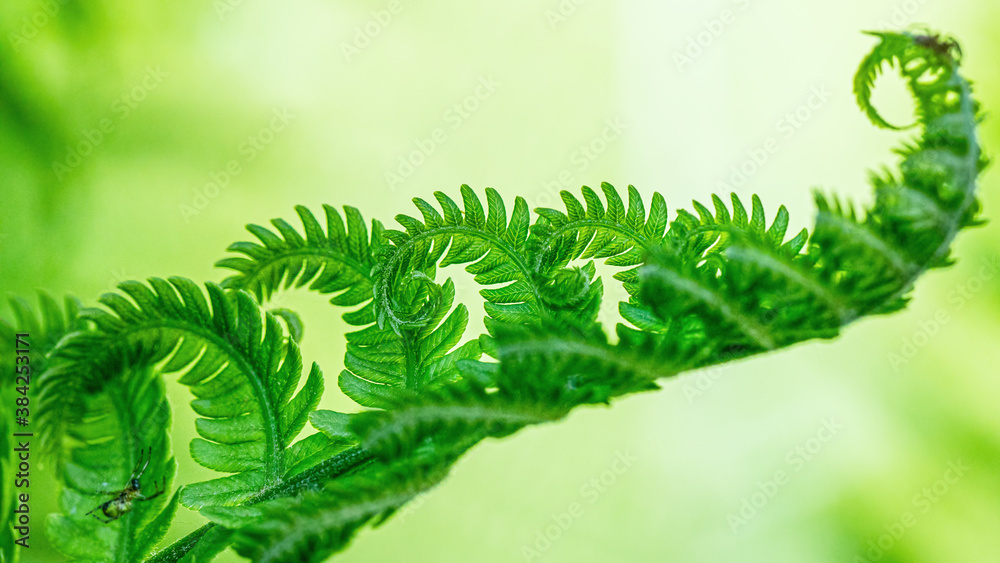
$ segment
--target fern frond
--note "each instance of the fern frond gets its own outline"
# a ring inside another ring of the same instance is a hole
[[[255,513],[256,509],[246,510],[255,506],[265,506],[271,501],[290,498],[306,491],[315,491],[320,485],[364,470],[372,465],[372,457],[355,445],[312,466],[298,475],[290,477],[279,487],[264,491],[241,506],[227,506],[217,505],[204,508],[203,514],[217,520],[227,518],[232,528],[238,527],[237,521],[232,519],[243,513]],[[200,563],[210,561],[231,543],[235,530],[210,522],[148,558],[145,563],[171,563],[182,561],[186,563]]]
[[[916,101],[917,124],[929,125],[936,117],[959,110],[959,106],[963,104],[962,97],[957,91],[958,81],[966,82],[962,79],[954,80],[960,60],[960,49],[954,39],[939,36],[927,30],[902,32],[867,32],[881,40],[862,62],[854,79],[854,91],[859,105],[874,124],[884,128],[904,129],[886,122],[870,102],[874,83],[885,65],[898,67]],[[968,103],[975,107],[975,102],[968,98]]]
[[[631,344],[627,354],[609,344],[599,331],[581,329],[554,335],[553,326],[499,324],[498,341],[505,344],[497,350],[504,373],[497,379],[497,387],[491,391],[462,380],[423,394],[412,403],[396,405],[386,410],[351,416],[325,411],[314,412],[313,422],[337,436],[348,430],[361,438],[362,447],[375,454],[380,461],[365,471],[329,482],[320,490],[246,507],[210,507],[203,512],[218,524],[236,529],[236,551],[256,561],[320,561],[346,547],[353,535],[367,523],[378,525],[411,499],[442,481],[455,459],[485,437],[504,437],[526,426],[561,419],[576,405],[607,401],[611,396],[656,388],[654,380],[664,374],[661,359],[681,350],[658,347],[655,340],[637,332],[621,336]]]
[[[518,325],[496,322],[498,342],[503,343],[492,352],[499,357],[498,371],[490,377],[488,387],[470,377],[430,389],[421,394],[402,398],[385,405],[385,410],[350,415],[318,410],[311,418],[317,427],[332,436],[345,433],[355,436],[366,450],[387,462],[423,451],[442,448],[453,453],[452,445],[462,440],[474,443],[484,438],[507,436],[526,426],[559,420],[580,404],[605,403],[613,396],[656,388],[652,381],[668,372],[662,358],[671,357],[677,371],[684,365],[682,357],[697,356],[697,351],[676,346],[668,350],[656,338],[624,333],[619,337],[630,342],[630,353],[624,354],[609,343],[600,328],[594,325],[569,327],[548,318],[540,324]]]
[[[729,248],[734,239],[777,248],[784,255],[793,256],[799,253],[808,239],[808,233],[805,228],[786,242],[785,237],[790,215],[784,206],[780,206],[771,226],[767,225],[763,204],[757,195],[753,195],[750,215],[734,192],[731,196],[732,212],[718,195],[713,195],[714,216],[707,207],[696,201],[692,202],[698,217],[683,209],[678,211],[678,216],[671,224],[668,236],[670,243],[677,252],[695,259],[705,257],[707,253],[722,254]]]
[[[672,256],[678,267],[677,273],[681,278],[669,275],[666,282],[676,285],[675,290],[680,297],[670,305],[674,309],[668,312],[661,307],[658,315],[650,307],[645,305],[635,283],[628,303],[621,304],[620,309],[625,319],[642,330],[666,333],[674,322],[674,331],[692,329],[677,326],[697,301],[705,301],[708,308],[720,312],[713,321],[718,321],[720,315],[724,322],[743,326],[742,333],[752,332],[750,339],[765,342],[771,341],[752,318],[742,318],[719,301],[719,296],[712,297],[719,289],[718,273],[737,252],[769,261],[776,257],[780,260],[797,255],[805,244],[809,233],[804,229],[786,242],[785,237],[789,216],[785,206],[780,207],[772,223],[768,227],[763,205],[757,196],[753,195],[750,214],[735,193],[731,195],[732,209],[728,208],[719,196],[712,194],[714,213],[697,201],[692,202],[697,215],[681,209],[670,227],[662,244],[652,248],[646,255]]]
[[[621,282],[629,295],[634,295],[638,287],[638,267],[644,260],[645,254],[664,243],[669,211],[663,198],[658,192],[652,196],[648,218],[641,196],[633,186],[628,186],[628,204],[627,209],[616,189],[605,181],[601,186],[605,202],[592,188],[582,186],[583,203],[567,190],[559,192],[567,211],[545,208],[535,209],[539,216],[532,226],[527,246],[533,268],[541,279],[552,279],[547,292],[548,301],[560,305],[567,304],[578,310],[574,312],[580,326],[594,321],[599,307],[603,287],[591,286],[600,282],[589,265],[590,276],[582,269],[565,270],[571,262],[581,259],[604,259],[605,264],[621,268],[613,277]],[[620,310],[625,318],[636,325],[644,324],[641,319],[645,312],[634,300],[621,304]],[[585,301],[597,302],[587,307],[581,306]],[[575,282],[575,287],[566,281]]]
[[[432,281],[434,263],[409,275],[414,281],[392,294],[392,310],[424,319],[422,323],[411,326],[377,326],[372,303],[343,315],[348,323],[366,328],[347,334],[348,348],[339,382],[344,393],[363,406],[379,407],[404,392],[418,392],[426,386],[457,379],[457,361],[479,359],[479,345],[474,341],[452,350],[463,337],[468,317],[467,309],[461,304],[452,309],[455,288],[449,280],[442,287]],[[375,257],[387,243],[381,224],[374,220],[370,241],[359,211],[346,206],[347,227],[334,207],[325,206],[328,227],[325,235],[310,211],[300,206],[296,208],[306,231],[305,239],[280,218],[272,221],[282,236],[254,224],[247,229],[260,239],[264,246],[243,242],[232,244],[230,250],[246,254],[249,258],[229,258],[219,261],[216,265],[239,270],[240,274],[226,279],[226,287],[251,289],[263,300],[282,285],[300,287],[311,281],[310,289],[322,293],[344,290],[330,301],[336,306],[355,306],[371,299],[373,294],[372,271]],[[508,227],[502,203],[495,192],[489,192],[490,214],[481,221],[469,220],[495,234]],[[526,211],[515,211],[511,236],[516,237],[517,223],[523,221],[526,229]],[[292,317],[285,320],[291,330],[299,324]]]
[[[708,349],[694,340],[672,340],[655,333],[644,332],[619,324],[617,328],[618,344],[612,344],[599,326],[525,326],[505,325],[499,328],[496,340],[496,352],[501,364],[496,384],[517,402],[560,406],[567,411],[584,404],[606,404],[613,398],[625,394],[658,389],[656,380],[692,368],[708,354]]]
[[[907,223],[901,230],[914,237],[893,240],[881,229],[889,216],[873,209],[862,219],[849,206],[821,200],[818,224],[807,252],[801,252],[808,236],[803,232],[785,242],[788,214],[782,208],[770,228],[765,223],[762,204],[755,197],[751,214],[735,199],[732,213],[715,197],[716,213],[696,204],[699,218],[682,213],[668,242],[652,250],[641,270],[641,299],[669,321],[670,332],[654,335],[619,327],[619,343],[611,346],[601,334],[566,325],[535,330],[537,325],[493,324],[501,369],[493,393],[455,386],[443,388],[408,405],[357,417],[351,426],[366,445],[388,460],[418,454],[461,437],[478,439],[513,432],[525,425],[559,418],[578,404],[605,402],[618,395],[654,388],[657,380],[690,368],[765,351],[815,337],[832,337],[844,325],[861,316],[891,308],[919,272],[932,264],[939,239],[916,228],[926,222]],[[968,223],[973,200],[961,200],[971,206],[960,212],[957,206],[939,231],[951,233]],[[973,143],[951,144],[971,172],[976,170],[979,154],[963,154]],[[509,400],[510,389],[533,395],[525,404]],[[542,405],[555,415],[530,417]],[[970,194],[975,185],[964,184]]]
[[[594,190],[584,185],[581,190],[584,200],[583,204],[569,191],[563,190],[560,194],[566,208],[565,212],[548,208],[536,209],[539,217],[531,227],[531,237],[528,242],[533,268],[543,276],[550,276],[574,260],[591,258],[604,259],[607,264],[620,267],[631,267],[641,264],[645,253],[661,244],[664,239],[668,216],[665,201],[659,193],[653,194],[648,218],[640,195],[632,185],[628,186],[628,209],[612,184],[604,182],[601,186],[606,205]],[[627,288],[636,281],[633,270],[626,270],[632,274],[623,273],[615,277],[625,283]]]
[[[672,330],[672,338],[695,338],[711,344],[720,353],[738,348],[744,355],[785,346],[808,338],[836,336],[842,326],[864,315],[889,312],[902,307],[915,279],[925,270],[947,264],[950,243],[959,229],[976,224],[979,205],[974,196],[975,180],[983,162],[975,135],[978,110],[967,82],[955,72],[955,60],[912,34],[879,34],[882,42],[862,65],[857,78],[861,105],[877,123],[880,118],[868,101],[871,73],[883,60],[898,60],[919,103],[923,136],[898,151],[903,157],[899,176],[889,172],[873,175],[876,203],[860,214],[852,204],[817,194],[818,217],[805,254],[798,254],[805,236],[801,234],[780,248],[788,214],[780,211],[774,225],[765,233],[758,200],[754,200],[756,228],[743,229],[732,240],[693,238],[694,256],[719,248],[716,259],[692,260],[690,255],[674,249],[654,254],[643,270],[644,287],[642,298]],[[727,221],[728,215],[716,197],[717,217],[699,205],[700,225]],[[747,216],[734,199],[735,215],[743,225]],[[695,217],[682,215],[684,222],[695,223]]]
[[[202,466],[234,475],[184,487],[181,501],[191,508],[238,502],[280,484],[288,471],[314,453],[316,443],[303,441],[289,448],[323,393],[322,374],[314,363],[301,390],[295,394],[303,366],[296,341],[284,337],[277,319],[269,313],[263,314],[251,295],[243,291],[228,293],[215,284],[206,284],[209,300],[192,281],[175,277],[167,281],[153,277],[148,285],[128,281],[118,286],[131,300],[120,294],[106,294],[99,300],[110,310],[90,309],[82,313],[96,328],[71,334],[54,350],[54,365],[45,374],[50,389],[75,380],[88,392],[103,390],[123,371],[154,365],[162,374],[183,373],[179,381],[189,387],[196,398],[191,405],[200,418],[195,421],[200,437],[191,442],[191,456]],[[68,416],[80,421],[79,416],[49,406],[47,417]]]
[[[177,508],[178,494],[169,495],[176,468],[169,441],[170,415],[162,380],[146,367],[123,374],[114,385],[106,386],[102,392],[85,396],[81,421],[70,429],[63,444],[68,452],[56,470],[63,487],[59,496],[62,513],[49,515],[45,526],[51,543],[71,560],[122,563],[142,560],[164,536]],[[105,518],[99,506],[126,487],[134,469],[146,451],[150,452],[148,465],[140,478],[141,493],[151,495],[161,490],[167,493],[147,501],[133,500],[129,511],[110,523],[99,521],[93,514]]]
[[[376,318],[380,327],[390,326],[395,330],[422,327],[430,318],[426,311],[415,312],[400,308],[396,294],[410,284],[414,271],[432,275],[435,268],[455,264],[467,264],[466,269],[480,285],[490,286],[503,285],[482,290],[487,314],[493,319],[511,322],[531,322],[540,315],[540,298],[531,267],[525,259],[525,246],[528,236],[529,213],[524,198],[516,198],[509,221],[505,206],[499,194],[490,187],[486,191],[488,211],[484,211],[481,201],[469,186],[463,185],[461,189],[464,211],[450,198],[440,191],[434,194],[441,211],[423,199],[413,198],[424,220],[400,214],[396,218],[406,231],[386,230],[384,236],[393,243],[382,248],[376,268],[375,301]]]
[[[468,310],[462,303],[452,309],[455,293],[454,283],[448,279],[441,289],[441,294],[431,301],[436,306],[427,324],[419,328],[403,328],[399,333],[373,325],[346,335],[348,342],[344,370],[340,375],[339,384],[344,393],[363,406],[385,408],[403,398],[414,396],[427,389],[459,378],[458,362],[465,360],[479,360],[481,349],[477,339],[460,346],[468,321]]]
[[[435,486],[447,475],[452,458],[435,458],[430,460],[406,459],[387,466],[380,466],[327,483],[322,489],[304,492],[296,497],[275,500],[243,511],[221,507],[211,509],[210,516],[235,528],[242,522],[252,522],[240,527],[236,533],[234,547],[238,553],[258,563],[273,563],[293,561],[322,563],[332,554],[343,549],[358,530],[369,522],[378,525],[411,499]]]
[[[26,299],[18,297],[12,298],[9,303],[15,316],[15,323],[9,326],[7,330],[25,333],[30,333],[32,340],[32,344],[38,346],[38,357],[33,359],[33,363],[37,362],[42,367],[35,367],[39,372],[44,370],[45,355],[55,346],[64,335],[80,326],[78,318],[81,305],[79,300],[71,296],[66,296],[61,307],[56,300],[44,292],[38,292],[39,312],[36,314],[32,306]]]
[[[396,404],[384,411],[365,412],[353,417],[349,429],[360,438],[360,444],[368,451],[387,462],[405,457],[420,451],[444,449],[453,453],[455,444],[465,440],[472,444],[486,437],[498,438],[509,435],[529,425],[558,420],[567,414],[570,408],[568,404],[547,403],[538,396],[529,401],[500,390],[489,391],[475,384],[464,381],[439,387],[410,402]]]
[[[880,41],[861,63],[854,79],[854,91],[858,104],[873,123],[879,127],[898,130],[903,128],[888,123],[878,112],[870,102],[875,81],[881,73],[884,65],[894,66],[901,54],[907,53],[912,42],[906,35],[895,33],[867,32],[871,35],[878,37]]]
[[[693,213],[681,211],[669,230],[663,197],[654,196],[648,218],[636,191],[630,187],[628,211],[613,186],[603,185],[604,198],[584,187],[583,202],[565,192],[566,212],[541,209],[529,234],[526,204],[517,200],[510,222],[497,192],[486,190],[489,213],[469,187],[462,186],[464,208],[438,192],[438,207],[416,199],[423,218],[396,217],[406,231],[384,231],[371,276],[372,303],[356,311],[355,325],[371,325],[351,334],[342,387],[361,403],[385,409],[353,415],[320,410],[308,415],[320,433],[296,444],[281,459],[285,481],[265,485],[259,494],[224,499],[201,510],[214,524],[156,561],[174,561],[204,537],[208,554],[232,537],[237,552],[256,561],[318,561],[343,548],[361,527],[382,522],[412,497],[440,482],[456,459],[484,438],[506,436],[528,426],[562,419],[577,406],[608,403],[617,396],[654,389],[660,379],[698,367],[762,353],[813,338],[830,338],[859,317],[900,309],[921,273],[948,264],[950,245],[959,229],[979,224],[974,181],[984,165],[975,130],[980,117],[968,83],[957,74],[956,48],[932,35],[884,33],[880,44],[862,64],[855,82],[862,108],[876,124],[888,126],[870,104],[871,83],[886,59],[898,62],[917,101],[922,137],[900,148],[901,170],[874,175],[875,202],[865,209],[818,194],[816,228],[785,240],[790,217],[782,206],[769,227],[761,201],[754,196],[750,211],[733,195],[731,207],[713,196],[714,211],[695,201]],[[118,315],[88,315],[97,325],[92,334],[127,332],[128,325],[144,326],[150,310],[174,323],[156,325],[157,334],[183,331],[184,337],[135,337],[103,365],[152,365],[153,357],[174,372],[221,351],[227,359],[214,367],[222,374],[237,363],[283,367],[299,362],[294,340],[271,339],[280,331],[271,315],[263,332],[258,309],[248,294],[238,292],[229,298],[255,308],[249,317],[218,312],[232,307],[221,290],[209,285],[214,317],[239,318],[236,328],[210,331],[181,313],[193,302],[182,287],[184,306],[163,298],[165,282],[153,283],[159,302],[132,286],[125,287],[139,307],[105,299]],[[467,319],[466,309],[453,306],[454,286],[433,281],[438,266],[463,263],[484,287],[490,335],[460,347]],[[591,318],[603,292],[593,259],[624,268],[617,275],[631,295],[623,310],[638,329],[618,324],[615,344]],[[251,391],[236,390],[264,407],[284,404],[252,385],[271,377],[250,373]],[[87,363],[65,343],[56,350],[78,367]],[[351,442],[359,445],[317,462],[331,449]],[[239,430],[255,436],[258,427],[248,423]],[[481,351],[500,363],[477,362]],[[263,421],[285,419],[268,409]],[[273,351],[266,359],[259,358],[258,346]],[[306,276],[283,271],[277,280]],[[181,380],[201,372],[198,362]],[[287,244],[272,234],[271,247]],[[81,348],[91,352],[83,332]],[[578,259],[592,261],[572,269]]]
[[[313,214],[304,206],[295,206],[305,233],[305,238],[283,219],[273,219],[272,224],[278,233],[258,225],[248,224],[247,228],[261,243],[235,242],[227,250],[245,255],[245,257],[230,257],[217,261],[216,266],[235,270],[239,273],[223,280],[222,287],[229,289],[242,289],[252,292],[261,303],[279,289],[309,285],[309,289],[322,294],[337,293],[330,300],[335,306],[352,307],[368,302],[372,296],[371,272],[375,265],[373,254],[382,242],[383,226],[373,219],[370,236],[362,215],[355,207],[344,206],[344,217],[332,206],[324,205],[327,227],[325,232]],[[344,319],[351,324],[358,325],[367,324],[364,312],[354,311],[345,314]]]

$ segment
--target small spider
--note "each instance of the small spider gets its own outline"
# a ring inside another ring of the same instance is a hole
[[[165,479],[161,481],[160,489],[155,494],[148,496],[142,496],[141,491],[140,478],[148,466],[151,456],[151,447],[145,451],[145,462],[143,462],[143,454],[141,450],[139,460],[125,488],[119,492],[105,492],[104,494],[114,497],[87,513],[103,523],[109,523],[119,518],[133,509],[133,501],[147,501],[155,498],[165,493]],[[100,510],[107,519],[103,519],[95,512]]]
[[[932,50],[942,56],[947,57],[954,61],[958,62],[962,57],[962,51],[960,45],[955,39],[948,37],[943,38],[938,34],[931,34],[914,35],[914,42],[918,45]]]

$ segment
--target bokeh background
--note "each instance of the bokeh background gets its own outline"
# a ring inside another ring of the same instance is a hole
[[[0,291],[6,295],[75,294],[89,304],[121,280],[173,275],[217,282],[227,274],[212,267],[230,242],[249,239],[242,225],[294,217],[293,205],[349,204],[386,223],[438,188],[455,196],[461,183],[526,197],[531,207],[554,205],[556,190],[606,182],[663,193],[674,210],[716,192],[759,193],[770,213],[785,203],[797,229],[813,223],[812,186],[868,201],[867,169],[895,162],[889,150],[902,136],[874,129],[857,109],[850,88],[853,71],[874,40],[858,31],[925,23],[961,38],[965,67],[988,111],[1000,109],[1000,4],[984,0],[707,1],[697,2],[560,0],[483,2],[213,0],[140,3],[106,0],[5,0],[0,7]],[[576,413],[567,420],[479,446],[462,460],[446,482],[379,529],[363,532],[336,562],[889,562],[1000,561],[1000,345],[1000,239],[995,222],[959,236],[956,267],[924,276],[906,312],[860,322],[833,343],[814,343],[665,382],[663,390]],[[276,301],[299,311],[306,322],[305,361],[318,361],[330,378],[324,408],[353,408],[332,383],[342,364],[344,325],[320,296],[287,292]],[[187,389],[170,381],[179,484],[205,479],[209,472],[192,463],[186,447],[195,430]],[[42,534],[41,515],[56,509],[53,481],[45,476],[33,482],[34,546],[22,556],[29,562],[59,561]],[[885,79],[877,94],[885,113],[900,123],[911,119],[899,80]],[[730,172],[771,137],[779,149],[738,187]],[[986,217],[998,218],[1000,178],[992,169],[981,180]],[[483,313],[472,279],[459,269],[448,269],[474,313]],[[181,537],[205,520],[182,508],[166,541]],[[1000,146],[1000,122],[993,118],[981,130],[987,148]],[[584,507],[562,531],[551,527],[574,502]],[[422,147],[426,155],[410,169],[400,163]]]

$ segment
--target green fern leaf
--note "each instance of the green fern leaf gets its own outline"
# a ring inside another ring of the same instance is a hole
[[[124,373],[114,385],[109,385],[101,393],[85,396],[82,420],[69,431],[66,442],[67,453],[57,469],[59,479],[63,484],[60,499],[61,514],[50,514],[46,522],[46,530],[51,543],[71,560],[122,563],[142,560],[164,536],[176,510],[178,494],[169,495],[176,467],[169,443],[170,413],[161,379],[155,376],[149,368]],[[131,510],[109,523],[98,520],[106,517],[100,509],[101,504],[121,492],[127,485],[133,470],[140,462],[146,450],[150,461],[139,479],[143,496],[165,493],[148,501],[133,500]]]
[[[603,185],[604,197],[584,187],[581,200],[564,192],[565,212],[541,208],[529,234],[526,207],[519,199],[509,222],[499,194],[487,189],[487,207],[464,185],[462,206],[439,192],[436,206],[416,199],[422,218],[396,217],[405,231],[383,231],[371,278],[372,303],[356,312],[355,325],[371,325],[352,333],[342,386],[360,402],[384,409],[352,415],[321,410],[308,415],[320,433],[295,444],[281,460],[298,471],[284,482],[236,503],[205,506],[202,512],[214,523],[157,561],[174,561],[204,537],[210,554],[231,537],[237,552],[256,561],[319,561],[344,548],[359,528],[382,522],[409,500],[441,481],[457,458],[484,438],[506,436],[527,426],[561,419],[579,405],[608,403],[617,396],[655,389],[660,379],[694,368],[757,354],[813,338],[828,338],[859,317],[896,310],[904,304],[916,278],[928,269],[948,265],[950,245],[959,229],[979,224],[974,182],[985,163],[974,131],[980,117],[968,83],[957,74],[957,47],[930,34],[879,34],[882,43],[862,64],[856,82],[862,109],[878,124],[887,125],[869,103],[871,84],[885,59],[898,61],[917,101],[922,137],[900,148],[900,172],[874,175],[875,201],[868,210],[819,194],[816,227],[785,240],[790,218],[783,207],[768,226],[762,202],[754,196],[749,212],[735,195],[730,206],[714,195],[712,208],[695,201],[692,212],[681,211],[668,230],[666,205],[654,194],[648,218],[636,191],[630,187],[627,207],[611,185]],[[454,287],[433,281],[437,267],[463,263],[484,288],[490,335],[461,347],[468,312],[453,305]],[[600,259],[617,268],[631,299],[620,307],[637,329],[618,324],[615,344],[592,319],[604,291],[593,261]],[[168,345],[146,338],[128,347],[134,358],[157,358],[183,368],[202,352],[184,353],[176,338]],[[134,311],[112,301],[116,321],[97,322],[98,333],[143,321],[142,310],[173,311],[179,306],[147,305],[152,299],[131,295],[140,306]],[[265,247],[279,247],[296,237],[276,223],[282,237],[257,231]],[[478,362],[480,351],[498,359],[499,363]],[[69,347],[60,347],[69,359],[80,360]],[[261,329],[248,331],[260,343]],[[333,456],[328,452],[357,443]]]
[[[373,324],[361,330],[347,334],[348,343],[344,371],[340,374],[339,384],[344,393],[363,406],[385,408],[402,397],[417,395],[426,389],[460,378],[457,363],[463,360],[478,360],[481,354],[479,343],[476,339],[459,346],[468,322],[468,312],[465,306],[460,304],[452,310],[455,293],[454,285],[449,279],[441,289],[441,294],[433,300],[436,308],[426,325],[416,329],[406,328],[397,333]]]
[[[553,270],[566,267],[574,259],[604,258],[608,264],[621,267],[634,266],[641,263],[643,252],[659,245],[664,238],[667,221],[667,208],[661,194],[654,194],[648,220],[640,194],[632,185],[628,187],[628,210],[624,205],[618,193],[611,184],[601,183],[607,205],[606,209],[598,194],[585,185],[582,189],[585,206],[569,192],[564,190],[560,194],[566,207],[566,212],[545,208],[538,209],[539,219],[532,225],[529,243],[534,270],[550,276]]]
[[[454,297],[454,287],[450,281],[441,287],[421,272],[416,272],[417,281],[393,295],[393,310],[424,317],[424,325],[403,328],[374,326],[375,318],[370,304],[344,315],[348,322],[365,328],[348,334],[348,348],[339,384],[345,393],[363,406],[379,407],[404,392],[417,392],[426,386],[458,378],[457,362],[479,358],[479,345],[474,341],[452,350],[463,336],[468,314],[464,304],[450,312]],[[313,280],[310,289],[322,293],[344,290],[330,301],[339,306],[355,306],[373,297],[371,271],[375,253],[385,244],[380,223],[374,222],[370,243],[360,213],[346,206],[347,228],[334,208],[325,205],[328,227],[325,235],[312,214],[301,206],[296,208],[305,228],[305,239],[280,219],[272,220],[282,236],[252,224],[247,228],[265,244],[236,243],[229,249],[246,254],[249,258],[229,258],[216,264],[242,272],[224,281],[225,286],[252,289],[263,300],[282,285],[300,287]],[[509,231],[502,202],[492,190],[488,194],[490,213],[486,216],[475,198],[468,193],[471,212],[468,223],[494,235],[515,239],[527,233],[526,211],[516,211]],[[417,203],[430,219],[443,221],[431,205],[421,201]],[[295,316],[284,320],[294,334],[302,325]],[[457,208],[452,201],[446,208],[446,215],[452,216]],[[423,228],[411,225],[415,220],[401,216],[401,221],[416,229]],[[425,269],[433,272],[433,264]]]
[[[404,460],[387,467],[381,466],[328,483],[320,490],[306,492],[295,497],[272,501],[255,510],[252,524],[240,528],[236,533],[234,547],[238,553],[258,563],[273,563],[295,561],[320,563],[346,546],[357,530],[368,523],[378,524],[407,502],[440,482],[447,474],[451,459],[436,459],[430,461]],[[212,509],[213,513],[232,512],[236,510],[217,507]],[[240,518],[232,521],[234,525],[244,519]]]
[[[191,456],[202,466],[234,475],[184,487],[180,501],[191,508],[239,502],[281,484],[288,471],[315,454],[315,443],[289,448],[318,402],[324,386],[321,373],[314,363],[301,390],[295,394],[303,366],[295,340],[284,337],[278,322],[269,312],[263,315],[251,295],[241,290],[230,294],[213,284],[206,284],[212,309],[201,290],[192,282],[183,278],[153,279],[147,285],[129,281],[118,286],[132,301],[119,294],[106,294],[100,300],[111,312],[90,308],[83,315],[95,325],[95,330],[73,333],[53,352],[57,364],[45,374],[55,386],[68,379],[80,380],[84,389],[91,392],[105,388],[124,369],[157,365],[160,373],[183,373],[179,381],[189,386],[196,398],[191,405],[200,416],[195,425],[201,437],[191,441]],[[48,417],[70,415],[51,407]],[[323,444],[336,449],[337,444]]]
[[[842,326],[864,315],[889,312],[902,307],[915,279],[925,270],[947,264],[950,244],[960,228],[975,225],[979,204],[975,197],[975,177],[985,164],[974,134],[979,112],[967,82],[956,73],[954,59],[929,42],[929,37],[906,34],[878,34],[882,42],[863,64],[858,76],[860,104],[877,124],[881,118],[869,104],[871,74],[883,60],[898,60],[918,103],[920,121],[925,124],[922,137],[897,151],[903,158],[899,177],[889,172],[873,175],[875,204],[860,214],[851,204],[817,194],[818,220],[804,254],[798,254],[805,236],[801,235],[779,248],[788,216],[782,212],[766,234],[756,198],[749,229],[742,228],[746,213],[734,198],[737,236],[727,240],[698,236],[698,226],[724,224],[728,213],[718,212],[714,218],[703,206],[697,206],[701,219],[682,214],[683,233],[696,233],[682,249],[693,248],[693,253],[672,249],[653,255],[643,270],[644,288],[642,299],[672,331],[672,338],[696,338],[712,344],[720,354],[738,348],[743,355],[776,348],[810,338],[835,336]],[[717,252],[714,260],[708,258],[708,252]]]
[[[628,186],[628,205],[627,209],[615,188],[609,183],[602,183],[606,207],[597,193],[587,186],[582,187],[583,204],[567,190],[560,193],[567,211],[545,208],[536,209],[539,217],[531,227],[531,234],[527,246],[533,268],[542,279],[570,278],[565,268],[574,260],[591,258],[604,259],[606,264],[624,269],[613,275],[633,297],[638,288],[638,266],[643,263],[645,254],[664,243],[668,216],[665,200],[658,192],[652,196],[648,218],[640,195],[632,185]],[[595,276],[581,276],[577,270],[576,289],[559,279],[552,284],[571,296],[578,296],[575,304],[579,304],[584,295],[588,300],[599,299],[601,288],[589,288],[590,283],[598,282]],[[620,306],[620,310],[627,320],[638,325],[643,323],[644,309],[633,300]],[[593,322],[600,304],[585,314],[577,313],[578,325]],[[550,290],[548,302],[567,303],[566,295],[559,299],[557,292]],[[515,319],[499,319],[510,322]]]
[[[425,326],[431,314],[427,309],[415,311],[402,306],[398,294],[413,283],[413,273],[419,272],[431,277],[436,267],[454,264],[467,264],[466,269],[480,285],[493,286],[504,284],[501,288],[487,288],[481,292],[486,301],[486,312],[491,318],[512,321],[530,322],[540,315],[538,288],[531,269],[524,257],[528,230],[528,208],[523,198],[516,198],[509,222],[506,217],[506,209],[498,193],[489,187],[486,191],[488,214],[484,211],[482,203],[469,186],[462,185],[464,211],[450,198],[441,192],[434,193],[442,212],[421,198],[413,199],[424,220],[404,215],[395,217],[406,231],[386,230],[385,235],[393,243],[382,248],[377,260],[374,298],[376,317],[380,327],[391,326],[395,331]]]
[[[342,215],[333,207],[325,205],[327,229],[325,233],[313,214],[301,205],[295,208],[304,227],[305,238],[282,219],[271,220],[278,234],[258,225],[248,225],[246,229],[262,243],[236,242],[227,249],[246,256],[224,258],[215,265],[239,272],[223,281],[222,286],[228,289],[243,289],[251,291],[261,303],[281,288],[301,287],[309,283],[309,288],[322,294],[336,293],[330,302],[338,306],[353,307],[369,301],[372,296],[371,272],[374,266],[373,251],[381,245],[383,226],[373,219],[370,237],[360,212],[355,208],[345,205],[346,224]],[[366,324],[368,315],[359,310],[344,314],[345,321],[353,325]]]
[[[858,104],[875,125],[891,129],[904,129],[886,122],[870,102],[874,83],[885,65],[892,66],[897,65],[917,103],[917,122],[912,125],[927,124],[936,117],[954,110],[962,103],[959,96],[945,96],[946,92],[956,85],[952,81],[959,62],[957,43],[949,38],[942,38],[928,31],[918,32],[866,32],[881,40],[861,64],[854,78],[854,90]],[[971,99],[966,98],[967,103],[974,104]]]
[[[685,210],[680,210],[668,233],[668,239],[676,251],[690,258],[705,258],[709,253],[720,255],[726,251],[734,238],[780,249],[783,253],[794,256],[803,248],[809,233],[804,229],[786,243],[784,239],[789,219],[788,210],[781,205],[771,225],[767,228],[764,207],[758,196],[752,195],[752,210],[749,216],[737,195],[733,193],[731,197],[733,210],[732,214],[719,196],[712,195],[715,211],[714,215],[703,205],[696,201],[692,203],[698,213],[698,217]]]

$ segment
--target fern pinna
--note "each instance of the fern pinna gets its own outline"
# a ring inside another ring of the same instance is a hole
[[[218,265],[235,272],[221,283],[201,286],[180,277],[127,283],[99,300],[104,307],[69,311],[72,323],[60,323],[38,381],[41,432],[60,469],[64,512],[49,519],[49,532],[58,547],[77,560],[135,561],[149,554],[168,525],[178,502],[203,514],[211,523],[148,557],[147,561],[207,561],[228,547],[255,561],[320,561],[345,547],[360,528],[382,522],[408,501],[442,481],[455,460],[484,438],[507,436],[529,425],[560,420],[576,407],[658,387],[658,380],[686,370],[770,351],[812,338],[832,338],[856,318],[900,310],[922,272],[949,264],[952,239],[960,229],[978,224],[975,180],[986,163],[975,137],[980,111],[959,71],[958,45],[927,33],[878,33],[879,44],[862,63],[854,82],[860,106],[877,126],[891,127],[870,104],[871,86],[885,63],[897,64],[916,100],[920,136],[899,148],[900,170],[874,173],[875,202],[863,210],[833,196],[816,194],[818,213],[814,229],[788,236],[789,213],[781,206],[770,221],[759,198],[717,197],[669,220],[665,199],[656,193],[647,205],[631,185],[624,196],[610,184],[562,195],[563,209],[537,209],[533,223],[523,198],[508,208],[494,189],[485,190],[485,203],[468,185],[460,188],[461,203],[438,191],[431,202],[416,198],[418,216],[397,215],[398,230],[366,222],[355,208],[324,207],[325,226],[305,207],[296,208],[303,229],[276,218],[272,227],[248,226],[258,242],[238,242]],[[104,524],[85,517],[108,487],[119,487],[143,448],[153,448],[151,478],[172,482],[174,467],[162,378],[169,374],[191,389],[198,434],[188,447],[193,460],[224,475],[210,481],[184,484],[175,495],[131,509],[115,522]],[[366,410],[354,414],[315,410],[326,381],[316,365],[304,372],[298,345],[302,325],[292,311],[263,309],[275,291],[302,286],[330,297],[352,327],[338,386]],[[440,267],[464,264],[485,298],[487,335],[467,336],[468,308],[458,302],[453,281],[438,279]],[[594,261],[603,260],[628,292],[613,342],[597,318],[605,290]],[[300,439],[307,421],[316,430]]]

